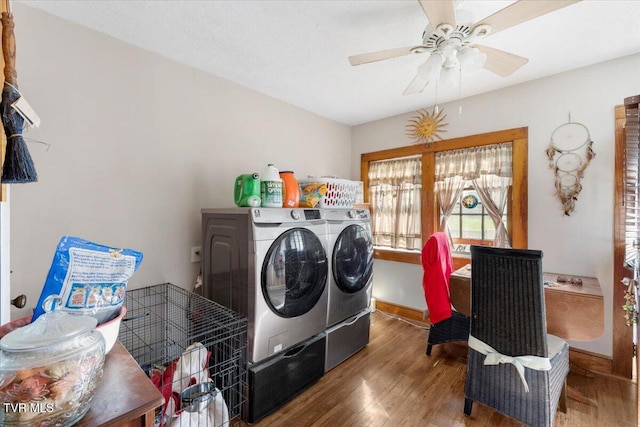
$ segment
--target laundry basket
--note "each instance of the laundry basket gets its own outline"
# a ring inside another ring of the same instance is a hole
[[[166,402],[156,414],[156,425],[174,426],[183,425],[214,427],[228,427],[229,421],[240,415],[247,391],[246,353],[247,337],[247,318],[201,296],[169,283],[166,283],[127,291],[125,304],[128,312],[121,324],[119,338],[121,342],[162,393]]]
[[[317,207],[322,208],[351,209],[357,200],[358,193],[360,189],[362,182],[343,179],[324,177],[318,178],[304,178],[297,181],[302,189],[306,185],[313,183],[325,183],[327,191],[318,203]]]

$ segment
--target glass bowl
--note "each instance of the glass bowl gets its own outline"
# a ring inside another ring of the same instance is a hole
[[[52,311],[38,317],[34,322],[9,332],[0,339],[0,403],[0,426],[51,426],[75,424],[88,410],[96,388],[102,376],[105,354],[105,342],[103,336],[94,329],[97,322],[95,318],[68,314],[60,311]]]

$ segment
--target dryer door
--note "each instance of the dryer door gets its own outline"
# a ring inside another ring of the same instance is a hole
[[[364,226],[353,224],[344,229],[338,237],[334,246],[332,261],[333,275],[336,283],[342,291],[350,294],[355,293],[363,289],[369,282],[372,276],[373,258],[373,246],[370,232]]]
[[[327,256],[321,241],[316,234],[305,228],[294,228],[285,232],[278,237],[270,247],[263,262],[261,278],[263,295],[270,308],[280,316],[289,318],[299,316],[306,313],[314,307],[321,297],[326,285],[328,270]]]

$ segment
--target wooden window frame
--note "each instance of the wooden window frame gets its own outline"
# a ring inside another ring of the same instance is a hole
[[[423,241],[438,229],[439,223],[439,216],[433,194],[435,179],[435,157],[437,152],[471,148],[502,143],[512,142],[513,175],[512,194],[519,195],[518,199],[510,201],[509,218],[509,234],[513,248],[527,249],[528,245],[528,127],[523,127],[474,135],[446,140],[434,143],[427,146],[423,144],[406,146],[369,153],[362,153],[361,158],[361,179],[364,184],[364,199],[366,203],[370,202],[368,175],[370,162],[410,156],[421,155],[422,159],[422,186],[423,190],[421,199],[422,237]],[[378,259],[417,264],[421,264],[420,253],[378,249],[374,249],[374,257]],[[459,266],[468,263],[468,258],[460,258],[454,257],[454,266]]]
[[[625,302],[624,297],[625,287],[620,284],[623,278],[633,278],[633,271],[624,266],[625,252],[625,218],[624,197],[625,163],[624,154],[626,142],[625,126],[626,122],[625,105],[616,105],[615,110],[615,146],[614,169],[615,178],[614,199],[614,236],[613,249],[614,253],[613,280],[613,319],[612,332],[613,336],[612,343],[612,373],[626,378],[633,378],[633,360],[634,356],[633,333],[633,328],[626,326],[626,320],[622,313],[621,308]]]

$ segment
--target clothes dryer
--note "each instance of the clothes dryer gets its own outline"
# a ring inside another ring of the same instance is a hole
[[[298,344],[324,331],[326,325],[328,298],[328,273],[327,242],[325,222],[318,209],[248,208],[231,208],[227,209],[202,209],[203,245],[203,288],[204,296],[248,317],[247,359],[250,364],[258,362]]]
[[[369,307],[371,295],[373,268],[373,246],[369,211],[354,209],[322,209],[322,215],[326,220],[330,264],[330,271],[327,320],[326,326],[330,327],[351,317],[358,314]]]

